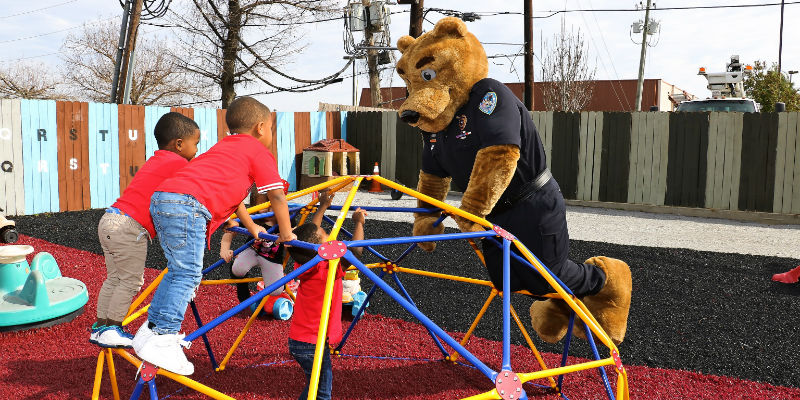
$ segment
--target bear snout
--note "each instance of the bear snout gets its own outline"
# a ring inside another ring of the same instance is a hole
[[[404,122],[408,124],[413,124],[417,122],[418,122],[420,115],[418,112],[411,110],[403,110],[400,115],[400,119]]]

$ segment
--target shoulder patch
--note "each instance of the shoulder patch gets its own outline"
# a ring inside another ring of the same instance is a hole
[[[480,111],[488,115],[491,115],[495,108],[497,104],[497,94],[492,91],[487,92],[480,103],[479,108]]]

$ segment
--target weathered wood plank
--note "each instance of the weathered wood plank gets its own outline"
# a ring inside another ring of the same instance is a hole
[[[628,179],[628,188],[627,203],[636,203],[641,201],[638,191],[641,185],[639,182],[640,180],[639,169],[642,153],[641,155],[640,137],[641,113],[632,113],[631,147],[631,150],[629,156],[629,161],[630,169]]]
[[[722,168],[717,168],[717,147],[718,139],[717,135],[718,131],[718,112],[711,112],[709,116],[709,130],[708,151],[706,155],[707,161],[707,175],[711,179],[707,179],[705,187],[705,207],[710,208],[715,207],[714,201],[715,195],[715,179],[717,172],[721,172]]]
[[[25,198],[23,148],[21,130],[20,99],[2,99],[0,103],[0,205],[4,210],[5,215],[25,215]]]
[[[782,209],[783,195],[783,183],[786,172],[786,151],[787,133],[788,127],[787,125],[788,113],[780,113],[778,117],[778,125],[776,149],[775,168],[775,187],[773,203],[773,209],[775,213],[780,213]]]
[[[791,213],[794,204],[793,199],[795,192],[800,190],[799,188],[793,186],[794,182],[795,171],[800,164],[800,154],[795,153],[795,147],[798,136],[798,116],[800,113],[794,112],[787,113],[786,130],[785,157],[785,163],[783,180],[780,184],[783,186],[782,197],[782,202],[781,213]]]
[[[592,187],[592,191],[591,200],[599,200],[600,182],[600,177],[602,161],[603,144],[604,112],[595,112],[594,144],[593,155],[593,171],[591,179]]]

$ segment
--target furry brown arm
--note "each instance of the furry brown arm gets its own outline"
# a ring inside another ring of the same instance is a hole
[[[420,171],[419,180],[417,191],[437,200],[444,201],[448,193],[451,178],[441,178],[437,176]],[[413,236],[425,235],[440,234],[444,231],[444,224],[439,224],[436,228],[432,224],[441,216],[441,211],[430,213],[414,213]],[[417,245],[424,250],[429,252],[434,250],[437,245],[433,242],[424,242]],[[417,206],[421,208],[431,207],[431,205],[419,199]]]
[[[474,163],[468,186],[462,198],[460,209],[481,218],[489,214],[509,184],[514,174],[520,154],[519,148],[514,145],[494,145],[479,150]],[[462,232],[478,231],[486,229],[480,225],[461,217],[454,217]]]

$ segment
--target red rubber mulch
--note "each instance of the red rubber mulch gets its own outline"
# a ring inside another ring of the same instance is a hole
[[[334,399],[452,399],[475,395],[490,390],[493,385],[474,368],[438,361],[442,357],[421,325],[375,315],[368,315],[359,323],[345,348],[345,353],[358,355],[334,359]],[[93,303],[105,275],[102,256],[53,244],[35,238],[21,237],[20,243],[34,245],[36,252],[47,251],[54,255],[64,275],[82,280],[89,288],[90,300],[85,313],[69,323],[43,329],[12,333],[0,333],[0,399],[85,399],[90,397],[98,352],[98,348],[88,343],[87,327],[94,321],[95,311]],[[303,374],[287,352],[288,321],[258,320],[224,371],[213,373],[202,342],[198,339],[187,353],[197,368],[192,378],[238,399],[279,399],[296,398],[302,388]],[[800,389],[783,387],[725,377],[703,375],[691,372],[627,365],[632,398],[637,399],[800,399]],[[207,322],[235,304],[236,298],[231,286],[205,286],[197,298],[203,320]],[[565,394],[573,399],[597,399],[606,397],[597,370],[569,374],[565,379]],[[240,314],[210,332],[211,343],[218,360],[222,359],[246,321],[246,316]],[[467,348],[492,368],[499,368],[501,354],[501,343],[473,337]],[[135,384],[135,368],[119,357],[114,357],[122,398],[129,398]],[[157,380],[159,396],[178,399],[207,398],[160,376]],[[517,371],[529,372],[540,368],[526,347],[512,346],[512,365]],[[531,398],[558,398],[548,391],[526,384],[525,388]],[[107,373],[104,374],[101,398],[112,398]],[[561,355],[543,354],[548,366],[557,366]],[[184,327],[188,332],[197,328],[189,310]],[[157,271],[148,268],[146,275],[147,283],[155,277]],[[616,376],[612,369],[607,369],[613,388]],[[570,364],[583,360],[571,357]],[[133,331],[141,323],[135,321]]]

